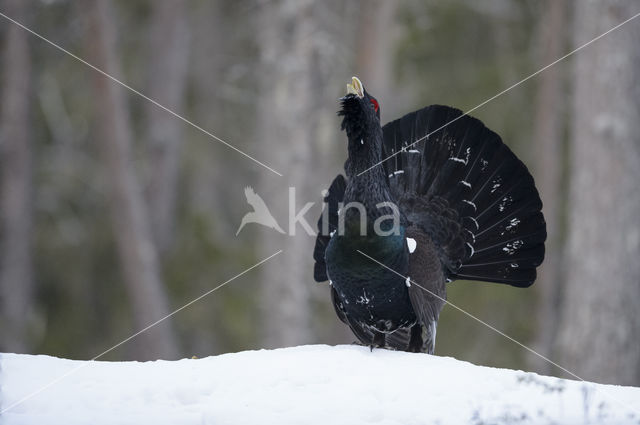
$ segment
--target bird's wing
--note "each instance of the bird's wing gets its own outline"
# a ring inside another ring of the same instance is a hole
[[[456,210],[450,207],[447,201],[437,196],[430,199],[414,194],[403,194],[398,201],[400,208],[405,214],[411,226],[415,227],[412,231],[420,230],[437,247],[435,251],[443,266],[446,274],[445,278],[451,278],[460,267],[467,253],[467,243],[472,241],[471,236],[464,228],[461,220]]]
[[[314,279],[318,282],[323,282],[328,280],[326,269],[325,256],[325,252],[331,238],[331,234],[338,228],[338,213],[339,203],[343,201],[346,185],[346,181],[343,175],[338,175],[333,181],[324,198],[324,203],[327,204],[323,210],[323,214],[318,221],[318,231],[313,256],[315,261],[314,270]],[[327,225],[323,227],[323,217]]]
[[[422,326],[422,342],[423,350],[432,354],[435,346],[435,330],[440,312],[445,302],[446,297],[445,282],[445,275],[438,251],[430,237],[421,229],[417,226],[410,226],[406,232],[406,236],[412,240],[409,258],[409,266],[408,275],[410,279],[408,290],[411,304],[418,320]]]
[[[253,207],[255,211],[261,210],[263,211],[268,209],[260,196],[256,194],[252,187],[248,186],[245,189],[245,195],[248,203]]]

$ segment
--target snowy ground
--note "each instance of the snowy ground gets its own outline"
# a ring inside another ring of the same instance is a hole
[[[564,380],[517,371],[482,367],[450,358],[377,350],[356,346],[304,346],[275,350],[251,351],[199,359],[147,362],[81,362],[42,356],[0,354],[0,410],[4,410],[27,395],[64,375],[68,375],[40,393],[0,415],[1,425],[28,424],[110,424],[181,424],[403,424],[640,424],[640,388],[611,386]]]

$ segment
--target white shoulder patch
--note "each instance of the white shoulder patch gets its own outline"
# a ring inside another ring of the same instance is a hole
[[[417,241],[416,243],[415,239],[407,237],[406,240],[407,240],[407,244],[410,254],[414,252],[417,246]]]

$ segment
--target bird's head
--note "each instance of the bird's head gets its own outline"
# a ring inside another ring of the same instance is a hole
[[[341,103],[341,108],[337,115],[343,116],[342,129],[346,130],[350,143],[362,144],[363,145],[370,139],[374,138],[380,128],[380,106],[378,101],[366,91],[360,80],[354,76],[351,83],[347,84],[347,94],[340,99]]]

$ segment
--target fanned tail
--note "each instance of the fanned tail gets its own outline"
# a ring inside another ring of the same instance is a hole
[[[338,175],[333,181],[324,198],[325,206],[322,214],[318,222],[318,231],[313,256],[315,261],[314,270],[314,278],[316,282],[323,282],[328,280],[326,269],[325,256],[325,251],[333,232],[337,230],[338,226],[338,213],[339,203],[343,200],[346,187],[346,181],[343,175]]]
[[[544,242],[546,238],[546,224],[541,210],[542,204],[532,177],[527,168],[501,140],[499,136],[484,126],[482,122],[452,107],[433,105],[409,114],[384,126],[384,158],[395,155],[384,163],[391,189],[397,200],[408,194],[417,196],[427,202],[446,202],[449,209],[447,218],[459,221],[462,229],[455,243],[465,243],[466,249],[461,258],[446,258],[448,264],[457,264],[457,268],[448,270],[449,279],[467,279],[503,283],[523,287],[531,285],[536,277],[536,268],[544,258]],[[419,211],[411,211],[412,215],[421,215]],[[448,247],[440,247],[446,252]]]

